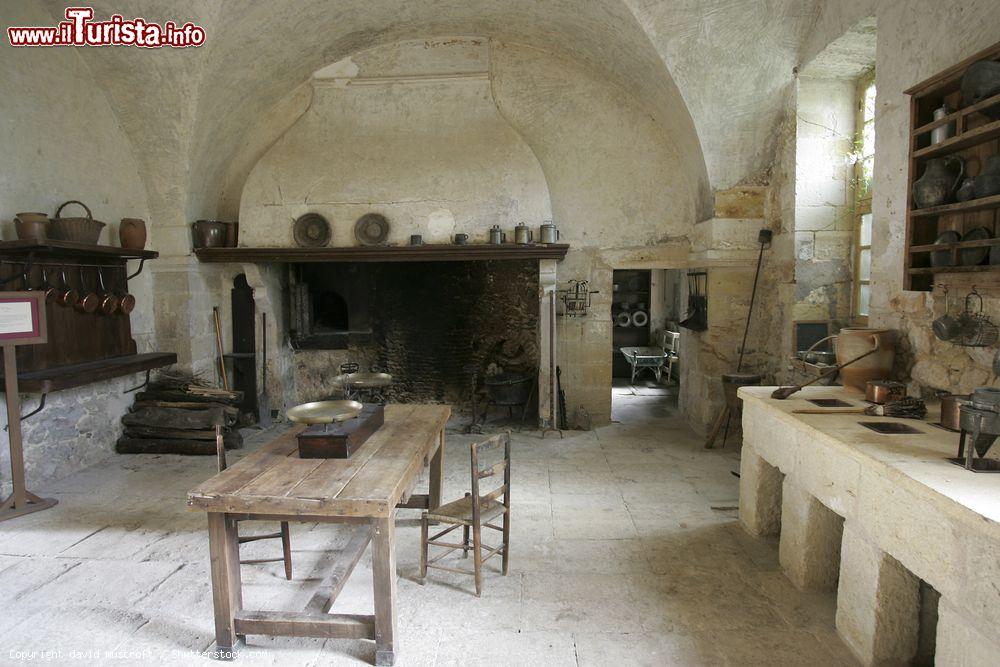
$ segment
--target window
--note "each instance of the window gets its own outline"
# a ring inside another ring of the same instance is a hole
[[[871,278],[872,200],[872,185],[875,145],[875,103],[876,91],[874,70],[860,77],[858,89],[857,133],[855,143],[855,243],[854,274],[853,316],[858,323],[865,324],[869,313],[871,291],[870,282]]]

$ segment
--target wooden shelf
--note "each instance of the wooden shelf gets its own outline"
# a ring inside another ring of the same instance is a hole
[[[913,209],[911,212],[911,217],[929,217],[973,212],[1000,208],[1000,195],[994,195],[973,200],[920,209]]]
[[[90,259],[104,257],[111,259],[154,259],[159,256],[158,252],[146,250],[136,250],[117,247],[76,243],[64,241],[48,240],[43,242],[20,240],[0,241],[0,256],[10,253],[15,254],[25,254],[35,252],[67,257],[85,257]]]
[[[973,130],[970,130],[939,143],[914,151],[913,159],[924,159],[957,153],[965,149],[1000,137],[1000,119],[986,124]]]
[[[911,275],[927,275],[957,273],[984,272],[1000,271],[1000,265],[977,265],[975,266],[959,266],[923,267],[909,268],[907,272]]]
[[[987,250],[1000,244],[999,238],[951,243],[933,243],[934,239],[949,230],[964,235],[976,228],[985,227],[991,237],[1000,237],[1000,194],[967,201],[915,209],[912,194],[915,182],[925,173],[930,159],[945,156],[959,157],[967,164],[980,165],[997,152],[1000,141],[1000,119],[993,118],[995,110],[1000,109],[1000,94],[968,104],[961,88],[962,79],[970,66],[981,61],[1000,61],[1000,41],[992,46],[974,54],[905,91],[910,97],[909,146],[903,290],[930,291],[936,281],[935,274],[984,273],[983,281],[994,283],[1000,275],[1000,265],[960,266],[960,255],[972,249]],[[930,144],[932,131],[952,124],[954,135],[936,144]],[[949,258],[954,266],[927,266],[929,253],[941,253]],[[940,118],[933,117],[943,106],[949,110]]]
[[[528,245],[512,244],[473,244],[465,245],[443,244],[426,244],[418,246],[368,246],[308,248],[302,247],[270,248],[207,248],[194,250],[199,261],[209,263],[232,262],[273,263],[281,262],[298,263],[325,262],[402,262],[469,261],[533,259],[563,259],[569,247],[567,244],[532,244]]]
[[[18,389],[26,393],[49,393],[81,386],[117,377],[129,375],[174,364],[178,360],[175,353],[148,353],[116,357],[35,371],[18,372]]]
[[[955,249],[978,248],[996,245],[1000,245],[1000,238],[991,238],[988,239],[948,243],[913,246],[909,248],[909,253],[924,253],[940,251],[947,251]]]

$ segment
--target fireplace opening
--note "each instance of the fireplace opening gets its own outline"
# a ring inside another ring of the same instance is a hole
[[[348,306],[346,300],[336,292],[332,290],[324,290],[317,293],[312,300],[313,319],[317,331],[334,332],[349,330]]]
[[[387,395],[393,402],[448,402],[458,411],[471,405],[473,375],[477,376],[477,399],[480,411],[489,399],[485,379],[500,374],[536,378],[540,356],[539,331],[538,261],[532,260],[489,261],[328,264],[289,265],[290,311],[289,332],[297,353],[295,364],[297,385],[310,391],[300,400],[314,400],[336,395],[337,388],[328,384],[340,364],[354,362],[363,369],[392,373],[394,382]]]

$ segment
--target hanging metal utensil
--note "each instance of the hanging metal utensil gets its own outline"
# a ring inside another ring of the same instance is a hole
[[[119,296],[119,311],[125,315],[129,315],[134,309],[136,305],[136,297],[128,292],[126,270],[126,266],[121,267],[122,277],[122,290],[115,293]]]
[[[267,385],[267,334],[266,313],[261,312],[261,355],[262,379],[261,390],[259,394],[258,411],[258,423],[261,428],[267,428],[272,424]]]
[[[79,291],[71,287],[66,279],[65,266],[60,266],[60,289],[57,300],[60,305],[68,307],[75,307],[79,301],[80,297]]]
[[[88,291],[84,275],[83,266],[78,267],[79,272],[80,290],[81,295],[75,306],[78,311],[83,313],[90,314],[94,313],[99,306],[99,298],[97,293]]]
[[[117,311],[119,303],[118,297],[106,288],[103,278],[103,269],[97,268],[98,280],[98,286],[100,291],[99,296],[99,306],[100,312],[106,315],[112,315]]]

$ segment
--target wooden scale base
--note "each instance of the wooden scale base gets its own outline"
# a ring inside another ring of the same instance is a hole
[[[380,404],[365,404],[360,413],[355,417],[339,423],[317,424],[309,427],[297,435],[299,454],[300,458],[316,459],[321,458],[348,458],[363,445],[366,440],[384,424],[384,406]]]

